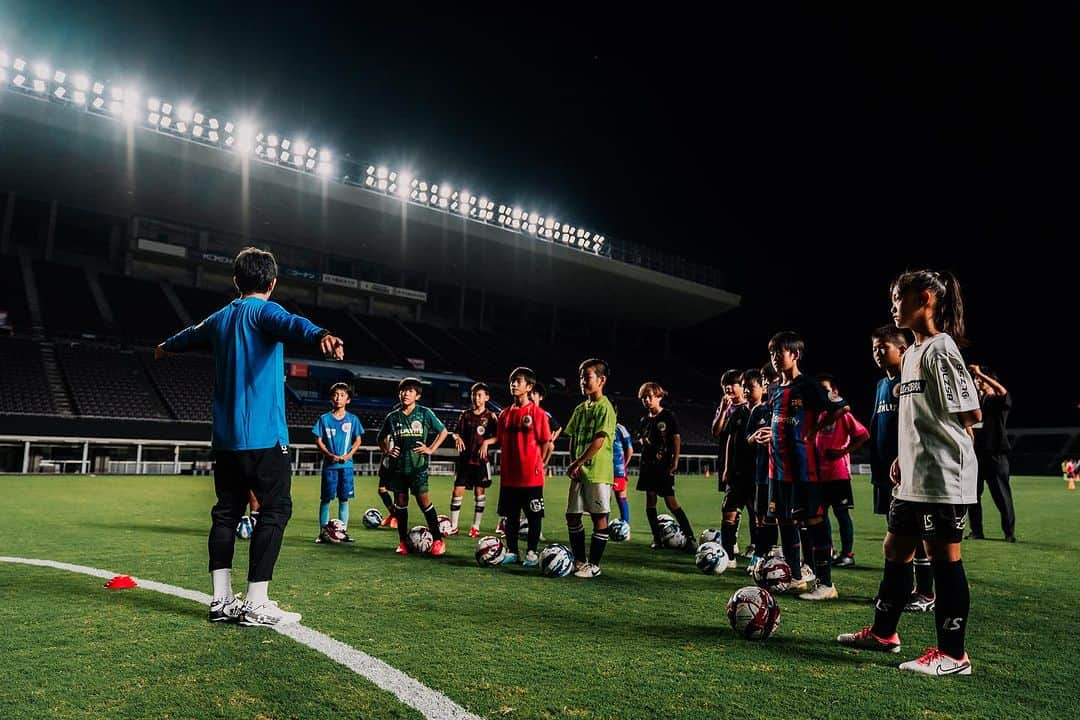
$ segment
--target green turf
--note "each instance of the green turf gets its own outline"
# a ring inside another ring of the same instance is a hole
[[[741,568],[716,578],[699,574],[688,556],[649,550],[642,496],[632,493],[635,535],[630,543],[609,544],[601,579],[545,579],[531,570],[476,568],[469,539],[453,538],[446,558],[397,557],[395,531],[362,531],[358,521],[364,507],[379,505],[371,479],[358,481],[352,546],[315,545],[318,479],[307,477],[294,479],[295,509],[271,592],[285,607],[302,611],[305,624],[388,662],[481,716],[519,718],[1059,718],[1073,714],[1078,694],[1072,665],[1079,652],[1076,525],[1080,496],[1055,479],[1013,478],[1021,543],[1012,546],[996,540],[965,543],[964,552],[973,595],[968,644],[974,675],[939,679],[898,672],[894,666],[934,642],[932,615],[904,615],[900,629],[905,651],[894,657],[839,649],[834,635],[868,625],[879,576],[883,519],[870,514],[868,483],[856,480],[856,568],[833,572],[841,600],[817,605],[781,595],[782,619],[777,637],[765,643],[744,642],[727,628],[723,605],[734,590],[749,583]],[[55,570],[0,564],[0,718],[209,718],[418,717],[417,713],[339,665],[268,630],[206,624],[203,606],[148,591],[105,591],[99,579]],[[103,568],[207,592],[206,539],[213,486],[206,477],[0,477],[0,554],[49,559]],[[680,478],[679,493],[696,530],[719,525],[720,513],[714,478]],[[564,482],[556,478],[547,488],[548,541],[565,541]],[[440,512],[448,511],[449,482],[435,478],[432,495]],[[987,528],[995,527],[997,514],[987,498]],[[467,498],[462,519],[471,518],[471,499]],[[490,512],[484,520],[489,533],[496,519]],[[247,567],[242,544],[236,566]]]

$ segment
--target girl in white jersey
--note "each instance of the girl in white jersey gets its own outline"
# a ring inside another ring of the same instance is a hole
[[[901,651],[896,626],[912,591],[912,564],[916,546],[921,542],[932,561],[937,590],[935,612],[938,646],[917,659],[898,667],[935,676],[971,673],[971,664],[963,646],[970,598],[960,550],[968,505],[976,501],[977,472],[971,427],[982,419],[977,394],[958,346],[964,344],[963,303],[959,285],[952,273],[924,270],[902,274],[891,286],[892,314],[897,327],[911,329],[916,341],[902,359],[899,412],[899,455],[889,474],[895,486],[888,518],[888,532],[884,544],[885,566],[876,604],[874,624],[857,632],[838,636],[839,644],[893,653]]]

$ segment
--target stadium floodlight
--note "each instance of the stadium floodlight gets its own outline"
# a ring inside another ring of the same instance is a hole
[[[56,88],[53,93],[54,97],[60,100],[64,100],[67,93],[65,88],[61,85]],[[0,74],[2,74],[1,70]]]
[[[44,93],[46,89],[46,85],[45,81],[38,79],[33,79],[33,87],[34,91],[40,93]]]
[[[192,119],[195,124],[202,125],[206,119],[204,114],[200,112],[194,112]]]
[[[331,162],[332,156],[329,150],[325,149],[321,149],[319,156],[320,162],[329,164]]]
[[[37,80],[47,81],[50,76],[50,68],[48,64],[43,62],[39,62],[34,64],[34,73]]]
[[[379,179],[387,179],[389,175],[389,170],[385,166],[381,166],[377,168],[375,175]]]
[[[92,92],[96,95],[100,96],[104,94],[104,84],[99,81],[94,81],[92,88]]]
[[[99,95],[94,98],[91,104],[94,109],[100,111],[104,106],[105,102],[104,98]]]
[[[179,119],[175,124],[174,128],[177,133],[183,134],[187,132],[187,123]]]
[[[193,109],[187,104],[182,104],[177,107],[176,117],[180,120],[185,122],[189,122],[192,120],[194,113]]]
[[[291,146],[291,144],[290,140],[286,138],[281,140],[281,149],[284,150],[289,150]]]
[[[208,141],[215,144],[219,142],[219,135],[218,131],[214,130],[210,130],[207,134]],[[202,130],[201,126],[199,129]],[[232,140],[231,136],[229,139]]]
[[[172,120],[170,116],[166,115],[162,115],[159,122],[160,126],[167,129],[171,126]]]
[[[23,73],[26,68],[26,62],[22,58],[16,57],[12,65],[13,69],[18,72]]]
[[[200,125],[195,125],[192,129],[192,136],[201,139],[204,133],[204,128]]]
[[[307,157],[314,160],[317,156],[317,149],[313,147],[309,147],[307,150]]]
[[[413,189],[415,181],[408,173],[402,173],[397,184],[397,194],[404,199],[404,198],[409,197]]]
[[[306,169],[310,171],[314,170],[316,165],[316,161],[309,157],[306,161]]]
[[[207,124],[209,128],[214,130],[218,130],[220,126],[219,119],[212,117],[208,119]],[[232,133],[232,123],[227,123],[226,131]]]
[[[87,75],[79,73],[72,76],[72,83],[75,89],[84,92],[89,89],[89,79]]]
[[[157,126],[161,118],[160,114],[156,112],[150,112],[147,117],[148,124]]]
[[[155,97],[150,97],[147,101],[147,109],[152,112],[160,112],[161,106],[161,100]]]
[[[303,140],[296,140],[293,144],[292,152],[296,155],[300,156],[304,156],[307,151],[307,143]]]
[[[231,121],[227,121],[224,126],[224,131],[229,134],[233,134],[236,128],[236,126]],[[210,127],[213,129],[217,129],[218,125],[216,119],[212,118],[210,122]]]
[[[66,73],[60,70],[56,70],[53,77],[54,82],[62,84],[66,82]]]
[[[289,162],[290,154],[287,150],[282,150],[280,153],[280,160],[285,163]]]
[[[272,148],[276,148],[279,143],[279,138],[274,134],[269,134],[267,137],[267,145]]]
[[[122,101],[124,98],[124,88],[119,86],[113,86],[110,91],[110,96],[113,101]]]
[[[274,147],[270,147],[266,153],[268,158],[272,160],[277,160],[277,149]]]
[[[0,50],[0,68],[5,68],[9,67],[10,63],[10,58],[6,51]]]

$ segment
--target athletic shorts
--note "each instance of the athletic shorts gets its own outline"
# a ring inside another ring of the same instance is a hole
[[[395,493],[402,494],[409,493],[417,496],[428,492],[429,488],[428,479],[428,472],[425,470],[419,473],[408,475],[391,472],[386,472],[385,487],[389,490]]]
[[[628,482],[626,477],[615,477],[613,481],[612,486],[613,491],[618,492],[626,492]]]
[[[467,463],[459,463],[457,467],[457,472],[454,483],[455,487],[464,487],[469,490],[471,490],[477,487],[484,488],[488,488],[492,483],[490,472],[490,465],[486,463],[480,465],[476,465]]]
[[[544,509],[543,486],[518,487],[514,486],[501,486],[497,511],[500,516],[508,518],[518,517],[522,511],[528,516],[544,516]]]
[[[820,487],[818,483],[804,482],[781,482],[771,477],[769,483],[769,498],[768,517],[784,520],[804,520],[825,515],[825,507],[821,499]]]
[[[354,486],[354,469],[351,465],[343,468],[322,468],[321,503],[327,503],[336,498],[340,501],[347,501],[355,497]]]
[[[756,488],[753,482],[742,479],[738,479],[729,483],[723,499],[722,508],[722,512],[727,513],[739,511],[742,507],[754,507],[755,503]]]
[[[961,542],[966,524],[968,506],[959,504],[923,503],[893,498],[888,516],[888,531],[895,535],[907,537],[918,537],[924,540],[957,543]]]
[[[828,508],[845,507],[849,509],[854,508],[854,501],[851,480],[848,479],[844,480],[837,480],[819,483],[822,503]]]
[[[662,497],[674,496],[675,475],[669,473],[666,468],[661,469],[651,468],[642,468],[635,488],[639,491],[653,492]]]
[[[888,515],[893,498],[893,485],[872,485],[873,491],[873,513],[880,515]]]
[[[591,483],[571,480],[569,490],[566,514],[608,514],[610,510],[611,485],[606,483]]]

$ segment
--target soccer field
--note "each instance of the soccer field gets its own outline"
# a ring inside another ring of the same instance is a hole
[[[1013,478],[1020,543],[1011,546],[995,538],[963,545],[973,602],[967,643],[974,675],[936,679],[895,670],[934,642],[933,614],[905,614],[899,629],[904,648],[900,656],[849,651],[835,644],[835,635],[869,624],[880,571],[884,519],[871,514],[868,481],[856,479],[856,568],[833,571],[840,601],[814,604],[781,594],[782,622],[775,638],[759,644],[734,636],[723,611],[730,594],[750,582],[741,566],[718,577],[703,576],[687,555],[651,550],[642,494],[631,493],[634,535],[628,543],[609,543],[600,579],[547,579],[534,570],[477,568],[469,538],[450,538],[446,558],[397,557],[395,530],[364,531],[358,520],[365,507],[379,506],[373,479],[360,479],[352,512],[354,545],[317,545],[318,477],[296,477],[293,514],[271,592],[283,607],[303,612],[303,624],[389,663],[479,716],[515,718],[1059,718],[1073,715],[1078,694],[1074,666],[1080,650],[1076,586],[1080,492],[1068,492],[1059,478]],[[204,605],[144,589],[105,591],[102,579],[58,570],[0,562],[0,718],[416,718],[422,715],[340,664],[269,629],[208,624]],[[209,477],[39,477],[1,476],[0,555],[73,562],[208,593],[206,539],[213,493]],[[677,490],[697,533],[721,522],[715,478],[681,477]],[[546,539],[566,543],[564,479],[548,483]],[[435,478],[431,494],[440,512],[448,513],[449,479]],[[247,545],[238,541],[236,590],[243,590]],[[986,528],[996,530],[998,514],[986,496]],[[471,519],[472,502],[467,496],[462,525]],[[491,534],[497,517],[489,511],[484,528]],[[412,525],[421,519],[414,503],[410,510]]]

